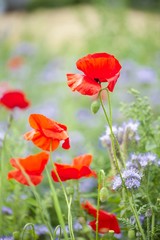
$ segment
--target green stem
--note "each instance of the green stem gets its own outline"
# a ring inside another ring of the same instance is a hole
[[[98,186],[97,201],[97,207],[96,222],[96,240],[100,239],[99,238],[98,231],[99,220],[99,216],[100,202],[100,193],[101,179],[101,171],[98,175]]]
[[[23,240],[24,235],[26,230],[28,226],[31,226],[32,230],[32,232],[34,240],[36,240],[36,234],[34,229],[34,225],[31,223],[27,223],[23,229],[22,234],[21,240]]]
[[[135,217],[137,225],[141,234],[143,240],[146,240],[146,238],[144,234],[144,232],[141,225],[138,215],[136,207],[133,206],[132,202],[133,200],[133,204],[135,202],[134,199],[132,192],[131,193],[131,197],[132,197],[131,199],[128,195],[128,198],[130,205]]]
[[[62,227],[64,235],[64,238],[67,240],[68,240],[68,237],[66,232],[65,225],[63,218],[63,217],[59,203],[59,202],[55,188],[52,182],[52,180],[48,171],[46,167],[46,171],[49,183],[51,190],[52,196],[54,203],[55,209],[59,222]]]
[[[112,109],[111,104],[110,95],[108,89],[105,88],[105,89],[107,92],[108,101],[109,109],[110,121],[112,127]]]
[[[52,240],[54,240],[53,235],[52,228],[50,224],[50,222],[48,216],[48,215],[45,208],[43,208],[43,206],[41,202],[40,196],[39,196],[38,192],[37,192],[35,187],[30,179],[30,178],[21,165],[17,159],[14,160],[16,160],[16,164],[17,164],[21,171],[28,183],[31,188],[37,202],[38,206],[40,209],[41,216],[43,221],[47,227],[48,228],[51,239]]]
[[[51,165],[52,165],[56,175],[59,183],[60,183],[63,193],[64,194],[67,205],[68,211],[68,223],[70,234],[72,240],[75,240],[73,229],[72,219],[71,208],[71,202],[72,198],[71,197],[69,202],[66,191],[64,186],[59,176],[55,166],[56,165],[52,164],[52,160],[51,153],[50,151],[50,159]]]
[[[122,156],[120,148],[119,143],[113,132],[112,127],[112,115],[111,104],[109,95],[109,91],[105,88],[106,89],[101,89],[99,93],[100,102],[104,113],[106,119],[109,127],[110,128],[111,136],[112,146],[114,150],[113,150],[117,157],[117,153],[118,151],[120,162],[121,160],[122,166],[123,167],[125,167],[125,162]],[[105,108],[103,102],[102,98],[101,93],[104,90],[106,90],[108,95],[108,99],[109,109],[110,118],[109,118]]]
[[[154,240],[154,234],[155,228],[154,230],[155,226],[155,215],[154,211],[152,211],[152,215],[151,226],[151,240]]]
[[[122,182],[122,186],[123,186],[127,195],[132,212],[133,211],[137,224],[137,225],[142,236],[142,239],[145,240],[145,237],[144,232],[141,226],[137,212],[136,207],[135,209],[130,198],[128,190],[125,185],[125,183],[121,173],[117,157],[116,151],[116,147],[118,147],[118,149],[120,156],[122,160],[123,166],[125,166],[125,163],[123,159],[122,158],[120,149],[119,144],[113,132],[112,127],[111,121],[108,116],[102,100],[101,93],[104,89],[101,89],[99,93],[100,102],[106,119],[110,129],[111,135],[111,140],[113,152],[113,155],[116,167],[119,174]],[[131,192],[132,198],[133,202],[134,201],[132,193]],[[108,107],[111,108],[111,107],[112,106]],[[110,100],[109,103],[110,105]],[[116,146],[115,144],[116,141]]]
[[[0,192],[3,193],[4,184],[4,180],[5,178],[4,173],[6,172],[5,169],[5,165],[3,160],[6,141],[7,136],[12,124],[13,120],[13,112],[10,112],[9,119],[7,124],[7,128],[2,142],[1,144],[2,144],[0,148]],[[0,233],[4,232],[3,231],[3,225],[2,214],[0,214]],[[1,212],[3,204],[3,196],[1,193],[0,202],[0,212]]]
[[[100,102],[104,113],[106,119],[109,127],[110,128],[111,136],[111,141],[113,153],[113,158],[116,168],[116,169],[119,174],[122,181],[122,184],[125,188],[124,180],[123,180],[119,165],[116,152],[115,140],[116,140],[115,136],[113,132],[111,123],[108,116],[102,100],[101,93],[104,89],[101,89],[99,93]],[[118,140],[116,145],[119,146]],[[119,154],[120,152],[120,147],[119,149]],[[110,107],[111,109],[111,106]]]
[[[150,223],[148,215],[147,218],[147,240],[150,240]]]

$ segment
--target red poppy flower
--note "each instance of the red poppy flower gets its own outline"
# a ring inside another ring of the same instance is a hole
[[[77,157],[73,159],[73,161],[71,165],[67,164],[64,164],[54,163],[54,165],[61,181],[64,181],[72,179],[79,179],[83,177],[96,177],[96,175],[95,171],[91,170],[89,167],[92,161],[92,155],[88,154],[86,154]],[[55,170],[52,170],[51,174],[54,181],[58,182],[59,181],[55,172]]]
[[[28,100],[27,100],[25,95],[22,91],[18,90],[12,90],[4,92],[0,98],[0,104],[1,104],[7,108],[11,110],[12,110],[17,107],[18,108],[22,109],[26,109],[30,104]]]
[[[14,179],[22,184],[30,186],[28,185],[30,185],[25,176],[24,176],[22,171],[21,168],[23,168],[23,169],[30,179],[30,182],[31,180],[32,184],[37,185],[41,182],[43,178],[42,173],[48,161],[49,155],[49,154],[45,152],[43,152],[33,155],[31,155],[25,158],[18,158],[14,159],[14,158],[10,160],[11,165],[15,168],[17,169],[15,170],[13,170],[8,173],[8,179]]]
[[[67,128],[66,126],[48,118],[43,115],[39,114],[31,114],[29,118],[29,121],[30,125],[34,130],[31,131],[26,133],[23,137],[27,140],[31,140],[35,145],[44,150],[48,151],[52,150],[53,151],[58,147],[61,141],[64,141],[62,145],[62,146],[64,149],[68,149],[70,148],[69,139],[67,132]]]
[[[118,234],[120,233],[120,228],[117,219],[115,215],[107,212],[108,211],[99,210],[98,225],[98,232],[103,234],[108,232],[109,230],[113,230],[114,232]],[[92,204],[87,201],[83,203],[82,204],[82,208],[88,212],[88,214],[89,214],[96,218],[97,216],[97,210]],[[89,224],[94,231],[96,231],[96,219],[92,221]]]
[[[85,75],[77,74],[67,74],[68,84],[72,91],[77,91],[84,95],[89,95],[91,96],[96,94],[100,91],[101,87],[101,83],[105,82],[109,83],[107,87],[109,91],[113,91],[118,78],[120,76],[120,72],[121,66],[117,59],[114,56],[107,53],[96,53],[94,54],[90,54],[78,60],[76,63],[77,68],[82,71]]]

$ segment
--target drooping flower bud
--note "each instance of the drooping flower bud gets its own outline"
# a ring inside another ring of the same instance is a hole
[[[91,111],[94,115],[95,114],[99,111],[100,107],[100,102],[96,100],[97,101],[93,101],[91,105]]]

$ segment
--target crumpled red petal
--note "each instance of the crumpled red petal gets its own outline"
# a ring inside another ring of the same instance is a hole
[[[95,81],[94,81],[86,76],[85,76],[78,74],[67,74],[68,83],[67,81],[67,83],[69,87],[70,87],[72,91],[77,91],[81,93],[83,95],[87,95],[91,96],[97,94],[100,90],[101,89],[101,85]]]

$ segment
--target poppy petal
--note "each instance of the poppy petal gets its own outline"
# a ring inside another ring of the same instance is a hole
[[[120,63],[118,61],[114,56],[107,53],[97,53],[93,54],[89,54],[86,56],[78,60],[76,64],[78,69],[82,71],[85,75],[92,79],[98,78],[101,82],[111,78],[120,71],[121,67]]]
[[[73,161],[73,166],[75,166],[75,167],[80,169],[82,166],[88,166],[89,167],[92,161],[92,155],[90,154],[85,154],[74,158]]]
[[[110,92],[113,92],[115,86],[118,79],[120,75],[120,73],[117,73],[113,78],[109,79],[108,83],[109,81],[109,83],[107,87]]]
[[[117,219],[115,215],[107,212],[108,211],[99,210],[98,223],[98,232],[103,234],[109,231],[110,230],[114,230],[115,233],[120,233],[120,228]],[[97,212],[96,208],[89,202],[87,201],[81,204],[82,208],[88,212],[88,214],[92,215],[93,217],[97,218]],[[96,220],[94,220],[89,223],[89,224],[92,228],[95,232],[96,230]]]
[[[48,151],[52,150],[53,151],[58,148],[60,141],[56,139],[47,138],[40,133],[41,132],[37,132],[32,139],[32,142],[38,147],[44,150]]]
[[[51,129],[55,127],[55,122],[52,120],[48,118],[41,114],[31,114],[29,117],[29,122],[31,127],[38,130],[39,129],[45,128],[47,129]]]
[[[89,202],[87,201],[81,204],[82,208],[88,212],[88,214],[89,214],[96,218],[97,214],[97,209]]]
[[[7,108],[11,110],[17,107],[21,109],[25,109],[25,108],[29,107],[30,103],[29,102],[26,98],[25,94],[22,92],[17,90],[15,91],[8,91],[4,93],[0,99],[0,104],[4,105]]]
[[[97,83],[93,78],[93,80],[85,76],[78,74],[67,74],[67,76],[68,82],[67,82],[69,87],[70,87],[72,91],[77,91],[84,95],[88,95],[91,96],[96,94],[100,91],[101,87],[99,83]]]
[[[8,174],[8,179],[11,180],[9,179],[14,179],[22,184],[29,186],[30,185],[28,181],[25,177],[20,170],[12,170],[14,171],[10,171]],[[40,184],[43,178],[43,176],[41,175],[28,175],[29,178],[33,185],[37,185]]]
[[[14,167],[20,170],[20,165],[24,169],[26,173],[30,175],[30,174],[35,175],[40,175],[43,171],[48,161],[49,155],[49,154],[45,152],[43,152],[33,155],[31,155],[25,158],[20,158],[14,159],[14,158],[10,160],[10,164]]]
[[[60,179],[62,180],[60,181],[66,181],[72,179],[78,179],[78,170],[74,168],[69,166],[64,168],[60,166],[59,168],[57,164],[56,166],[56,170],[58,174]],[[54,170],[52,170],[51,173],[51,175],[54,181],[57,182],[59,181],[56,174]]]
[[[70,145],[69,138],[67,138],[62,145],[62,148],[67,149],[71,148],[70,147]]]

